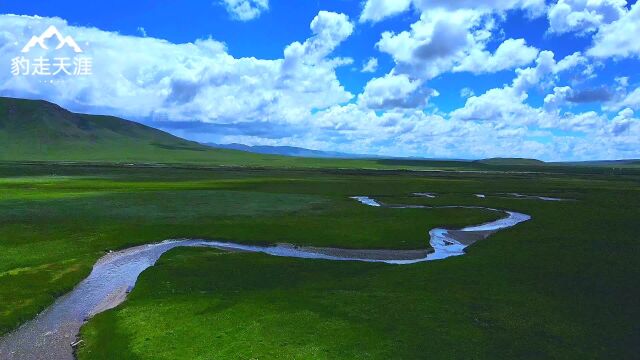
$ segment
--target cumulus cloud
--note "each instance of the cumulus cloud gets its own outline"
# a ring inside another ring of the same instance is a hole
[[[456,61],[464,56],[464,52],[474,41],[470,29],[479,25],[481,18],[474,11],[458,11],[452,12],[435,10],[428,13],[424,13],[419,21],[413,24],[410,31],[404,31],[397,34],[392,32],[384,32],[380,40],[376,45],[380,51],[387,53],[393,57],[399,72],[408,73],[415,77],[426,79],[431,79],[452,68]]]
[[[566,104],[568,98],[573,91],[570,86],[564,86],[562,87],[554,87],[553,93],[547,95],[544,99],[544,108],[548,111],[556,111],[562,106]]]
[[[528,92],[531,88],[541,86],[544,82],[552,83],[554,75],[573,68],[579,64],[582,58],[579,53],[572,54],[556,63],[553,52],[547,51],[541,51],[536,60],[536,66],[523,69],[516,70],[516,75],[511,84],[500,88],[491,89],[481,95],[468,98],[464,107],[454,110],[451,114],[452,118],[460,120],[486,121],[510,124],[527,124],[537,122],[541,115],[542,110],[534,108],[524,102],[528,97]],[[571,89],[557,88],[555,93],[545,100],[548,109],[566,99],[566,93]]]
[[[308,39],[303,43],[295,42],[286,47],[285,52],[285,62],[284,66],[287,68],[294,68],[298,62],[315,63],[319,63],[334,50],[341,43],[353,33],[353,26],[347,15],[324,11],[320,11],[316,17],[311,22],[310,27],[314,36]],[[344,64],[344,60],[339,60],[340,64]]]
[[[618,85],[619,88],[622,89],[626,88],[628,85],[629,81],[629,77],[623,76],[619,76],[621,77],[615,77],[615,80]]]
[[[640,3],[636,3],[631,6],[630,10],[617,20],[608,24],[601,26],[598,32],[594,37],[594,42],[593,47],[588,50],[587,54],[598,58],[617,57],[640,57],[640,41],[638,41],[638,34],[640,34]]]
[[[478,47],[471,50],[467,56],[462,59],[458,65],[453,68],[454,71],[468,71],[474,73],[490,73],[514,68],[528,64],[535,60],[538,54],[538,49],[527,45],[525,39],[508,39],[501,43],[493,54]]]
[[[469,98],[467,97],[475,96],[475,92],[471,88],[467,87],[465,87],[460,90],[460,96],[464,98]]]
[[[567,99],[569,102],[576,103],[583,103],[604,102],[609,101],[613,96],[611,92],[605,87],[597,87],[595,88],[591,88],[574,91],[570,95]]]
[[[434,78],[448,71],[467,71],[475,73],[488,73],[517,68],[528,64],[535,60],[539,50],[527,45],[525,39],[507,39],[498,46],[493,53],[486,49],[491,38],[496,23],[493,17],[483,15],[481,11],[467,9],[457,10],[445,10],[437,8],[423,13],[419,21],[411,25],[411,29],[400,33],[384,32],[376,46],[381,51],[390,54],[396,63],[396,71],[427,80]]]
[[[520,9],[528,11],[530,15],[540,16],[545,8],[545,4],[544,0],[460,0],[456,1],[440,0],[367,0],[363,9],[361,16],[361,21],[379,21],[387,17],[395,15],[406,11],[412,6],[419,11],[426,12],[437,8],[447,10],[456,10],[465,9],[483,12],[492,12],[497,11],[502,12],[514,9]]]
[[[545,4],[544,0],[460,0],[456,1],[442,0],[413,0],[416,7],[423,11],[427,11],[435,7],[440,7],[452,10],[463,9],[472,9],[482,11],[505,11],[515,9],[521,9],[529,11],[537,15],[545,8]]]
[[[254,120],[288,122],[304,121],[310,112],[350,100],[354,96],[344,89],[336,77],[335,68],[347,64],[350,60],[329,57],[332,51],[351,34],[353,28],[346,15],[324,12],[319,12],[310,25],[313,36],[301,43],[295,42],[286,48],[282,59],[264,60],[253,58],[235,58],[227,53],[224,44],[211,39],[198,40],[192,43],[174,44],[161,39],[126,36],[93,28],[69,26],[63,19],[4,15],[0,16],[0,62],[9,65],[13,57],[20,56],[20,48],[34,33],[39,34],[50,25],[55,25],[63,34],[72,36],[83,47],[84,55],[93,57],[93,75],[84,77],[70,76],[57,76],[53,84],[44,82],[37,76],[13,76],[9,71],[0,73],[0,93],[7,95],[45,98],[78,111],[104,112],[138,118],[168,119],[174,121],[196,120],[212,123],[230,123]]]
[[[640,87],[639,87],[628,93],[624,92],[618,98],[611,101],[610,103],[606,104],[605,109],[614,111],[619,110],[624,108],[628,108],[636,110],[640,110]]]
[[[360,16],[360,22],[365,22],[369,21],[376,22],[388,17],[401,13],[409,9],[412,0],[367,0],[364,5],[363,10]]]
[[[477,12],[482,14],[496,11],[501,12],[514,9],[522,9],[527,11],[533,15],[541,15],[545,7],[544,0],[460,0],[456,1],[438,0],[366,0],[363,7],[360,17],[360,22],[377,22],[387,18],[407,11],[413,7],[420,12],[428,12],[435,9],[450,11],[464,10]]]
[[[373,73],[377,71],[378,67],[378,62],[377,58],[370,57],[365,63],[364,62],[361,72],[368,73]]]
[[[568,86],[561,87],[555,87],[553,93],[546,96],[544,100],[544,106],[548,109],[557,109],[565,105],[581,104],[588,103],[604,103],[610,100],[613,95],[609,89],[605,87],[588,88],[584,89],[576,90]]]
[[[359,104],[370,109],[416,108],[420,108],[425,106],[429,96],[434,95],[433,90],[423,87],[421,80],[411,80],[407,75],[403,74],[396,75],[392,74],[387,74],[386,76],[370,80],[366,85],[363,92],[358,98]]]
[[[269,10],[269,0],[222,0],[222,3],[226,9],[229,14],[235,19],[242,21],[249,21],[257,18],[265,11]]]
[[[602,95],[595,91],[575,90],[561,83],[563,78],[584,72],[593,65],[579,52],[556,61],[551,51],[538,51],[519,38],[493,43],[501,13],[516,8],[530,11],[541,5],[541,1],[415,1],[410,7],[422,12],[421,18],[405,31],[383,35],[377,47],[394,58],[396,65],[388,74],[371,79],[357,97],[346,90],[336,76],[336,69],[354,61],[332,55],[353,33],[354,25],[346,15],[321,11],[310,24],[310,36],[285,46],[281,59],[235,58],[228,53],[224,44],[213,39],[203,39],[184,44],[174,44],[160,39],[126,36],[93,28],[69,26],[63,19],[0,15],[0,63],[8,64],[28,39],[53,23],[66,35],[71,35],[94,61],[92,77],[56,77],[54,84],[44,83],[40,78],[0,72],[0,94],[51,100],[73,110],[124,116],[167,129],[178,135],[201,141],[298,146],[347,152],[392,155],[470,158],[501,156],[537,157],[546,160],[639,157],[640,122],[632,109],[637,109],[640,90],[626,91],[630,79],[619,79],[614,99],[606,104],[617,102],[612,118],[592,111],[573,114],[563,108],[572,101],[586,101]],[[460,94],[467,98],[463,107],[448,114],[427,105],[438,92],[429,88],[430,78],[452,71],[491,72],[518,67],[510,84],[476,95],[471,87]],[[544,106],[538,108],[530,105],[529,93],[534,90],[548,92]],[[366,61],[362,69],[372,69],[373,61]],[[559,136],[556,129],[567,130]]]
[[[616,136],[622,136],[626,133],[632,133],[640,135],[640,132],[638,128],[640,125],[640,121],[634,118],[634,113],[632,109],[626,108],[618,113],[611,123],[608,130]],[[635,131],[631,131],[633,127]]]
[[[379,112],[353,104],[342,106],[335,106],[316,114],[318,123],[324,124],[324,128],[334,130],[333,136],[343,138],[347,147],[340,147],[341,151],[364,152],[386,155],[424,156],[425,153],[435,157],[475,158],[496,156],[496,154],[512,154],[516,156],[533,156],[543,158],[549,158],[549,148],[526,138],[526,128],[506,128],[487,123],[463,122],[452,121],[439,115],[427,114],[422,111],[410,110]]]
[[[559,0],[558,2],[551,5],[548,12],[548,18],[550,26],[549,30],[554,33],[579,32],[583,33],[596,31],[600,26],[611,23],[621,18],[626,13],[626,0],[593,0],[589,1],[581,0]]]

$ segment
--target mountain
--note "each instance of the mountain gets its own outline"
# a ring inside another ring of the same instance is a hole
[[[598,160],[590,161],[570,162],[562,163],[567,165],[590,166],[618,167],[640,166],[640,159],[625,159],[623,160]]]
[[[268,153],[256,153],[231,149],[216,148],[180,138],[160,130],[135,122],[111,116],[81,114],[71,112],[55,104],[41,100],[31,100],[0,97],[0,161],[53,161],[76,162],[140,163],[165,164],[169,163],[235,166],[268,167],[314,167],[329,168],[348,167],[357,168],[368,167],[398,168],[399,165],[377,164],[375,160],[355,159],[320,158],[313,150],[289,148],[287,153],[305,157],[274,155],[275,151]]]
[[[0,97],[0,161],[53,161],[76,162],[140,163],[164,164],[169,163],[235,166],[270,167],[359,168],[410,169],[432,168],[450,165],[440,161],[423,161],[414,164],[395,159],[366,158],[356,155],[320,151],[290,147],[245,147],[241,145],[233,145],[228,148],[216,148],[180,138],[160,130],[135,122],[111,116],[81,114],[71,112],[55,104],[46,101]],[[264,153],[246,152],[259,150]],[[462,166],[461,162],[450,166]]]
[[[538,166],[543,166],[547,164],[543,161],[535,159],[521,158],[501,158],[491,158],[474,161],[477,163],[488,165],[504,165],[508,166],[515,165]]]
[[[481,170],[497,168],[545,165],[545,169],[563,166],[598,168],[640,168],[639,160],[601,161],[581,163],[547,163],[532,159],[497,158],[474,161],[424,159],[412,158],[386,158],[321,151],[292,147],[248,146],[235,144],[213,147],[180,138],[160,130],[135,122],[111,116],[81,114],[68,111],[57,105],[46,101],[0,97],[0,161],[45,161],[121,163],[184,164],[293,168],[355,168],[378,169],[409,169],[413,170],[430,169]]]
[[[39,100],[29,100],[0,97],[0,161],[43,161],[47,160],[60,161],[154,162],[187,162],[221,164],[255,164],[277,160],[277,157],[268,157],[232,150],[216,149],[177,137],[165,132],[134,122],[111,116],[91,115],[74,113],[50,102]]]
[[[235,143],[227,144],[221,144],[207,143],[206,145],[216,148],[229,149],[261,154],[267,154],[288,156],[314,158],[343,158],[341,159],[368,158],[372,159],[378,157],[373,155],[353,154],[337,152],[316,150],[298,147],[286,146],[265,146],[255,145],[253,146]]]

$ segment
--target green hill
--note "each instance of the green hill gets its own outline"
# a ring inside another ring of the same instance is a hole
[[[504,165],[511,166],[515,165],[536,166],[542,166],[546,164],[546,163],[540,160],[523,158],[487,158],[489,159],[478,160],[475,162],[488,165]]]
[[[600,167],[608,167],[612,168],[621,167],[619,168],[628,167],[640,167],[640,159],[625,159],[623,160],[606,160],[592,161],[572,162],[560,163],[566,165],[585,166]]]
[[[282,157],[265,155],[263,156],[234,150],[216,149],[177,137],[159,130],[134,122],[110,116],[92,115],[73,113],[47,101],[19,99],[0,97],[0,145],[3,149],[0,153],[0,161],[80,161],[193,163],[248,165],[266,164],[285,161]]]
[[[32,161],[114,163],[186,164],[191,165],[224,166],[366,169],[394,169],[417,170],[445,169],[454,170],[503,170],[512,168],[520,171],[524,167],[537,167],[548,164],[545,168],[574,168],[571,163],[547,163],[532,159],[506,158],[494,158],[475,161],[396,159],[379,159],[311,158],[255,153],[230,149],[216,148],[180,138],[163,131],[131,121],[111,116],[81,114],[71,112],[55,104],[41,100],[30,100],[0,97],[0,161]],[[585,163],[582,167],[605,168],[612,165],[593,166]],[[634,166],[625,164],[629,169]]]
[[[92,115],[73,113],[55,104],[40,100],[30,100],[0,97],[0,161],[31,161],[84,162],[178,164],[268,167],[402,169],[467,168],[471,163],[423,161],[418,164],[407,164],[401,160],[316,158],[295,157],[269,154],[260,154],[237,150],[216,148],[183,139],[157,129],[134,122],[111,116]]]

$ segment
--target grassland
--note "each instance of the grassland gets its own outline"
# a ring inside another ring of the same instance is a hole
[[[284,242],[302,245],[332,246],[350,248],[387,248],[408,249],[428,247],[426,229],[440,225],[461,226],[495,219],[498,214],[476,210],[444,209],[427,212],[416,210],[401,211],[377,210],[363,206],[348,197],[370,191],[380,195],[395,194],[399,184],[393,177],[355,176],[301,172],[160,169],[152,168],[53,166],[0,166],[0,315],[0,332],[4,333],[33,316],[58,296],[67,291],[87,274],[93,264],[105,251],[172,238],[200,238],[264,244]],[[421,189],[420,182],[414,182],[415,189]]]
[[[30,317],[87,275],[93,262],[107,250],[169,238],[194,237],[261,243],[287,242],[305,245],[408,249],[426,247],[426,230],[436,226],[461,226],[494,219],[496,213],[461,209],[435,210],[367,208],[347,198],[353,195],[369,195],[389,203],[482,205],[519,211],[532,215],[533,219],[472,246],[466,256],[435,262],[404,266],[288,259],[203,249],[176,249],[164,255],[156,266],[144,272],[124,305],[95,317],[81,331],[85,344],[78,351],[79,359],[360,358],[364,359],[413,358],[634,358],[639,351],[638,254],[640,183],[639,175],[506,173],[430,173],[341,170],[296,170],[177,167],[173,168],[37,164],[33,165],[0,165],[0,331],[4,333]],[[547,202],[509,198],[499,194],[510,192],[545,195],[576,199],[568,202]],[[438,192],[435,199],[408,196],[413,192]],[[475,192],[489,195],[484,199],[474,197]]]
[[[469,176],[423,177],[423,188],[446,194],[429,203],[475,203],[466,192],[512,191],[561,194],[578,201],[555,203],[489,197],[492,206],[516,209],[533,215],[534,220],[502,233],[471,248],[469,256],[404,267],[271,258],[254,254],[224,254],[194,249],[177,249],[163,258],[158,266],[145,272],[127,304],[92,320],[82,333],[88,345],[80,350],[80,358],[315,358],[324,359],[347,358],[533,358],[634,358],[638,351],[637,266],[637,210],[619,205],[638,202],[638,182],[613,179],[506,177],[488,179]],[[403,201],[425,202],[414,198],[398,198]]]

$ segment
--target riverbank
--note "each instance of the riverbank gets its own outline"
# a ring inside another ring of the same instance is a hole
[[[53,352],[58,360],[73,360],[73,351],[72,346],[83,322],[99,313],[113,308],[125,301],[128,290],[133,288],[140,273],[154,264],[162,254],[176,247],[211,247],[222,250],[265,253],[272,256],[343,261],[381,262],[393,264],[409,264],[460,255],[464,247],[445,229],[432,229],[429,233],[431,237],[429,242],[434,251],[423,250],[347,249],[323,247],[297,246],[289,244],[280,244],[273,246],[261,246],[202,240],[170,240],[155,244],[141,245],[115,252],[110,252],[97,261],[89,277],[85,279],[71,292],[63,296],[33,320],[26,323],[15,331],[0,339],[0,355],[6,360],[41,360]],[[494,232],[503,228],[510,227],[530,218],[526,215],[509,212],[507,217],[493,222],[462,229],[461,233],[473,234],[473,228],[480,228],[483,235],[489,229]],[[353,197],[366,206],[382,207],[376,200],[366,197]]]

